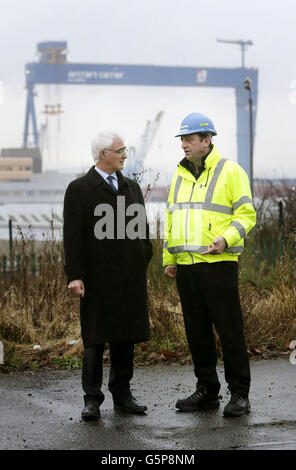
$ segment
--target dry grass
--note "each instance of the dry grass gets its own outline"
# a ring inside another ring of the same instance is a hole
[[[34,241],[22,237],[14,244],[14,248],[5,277],[0,277],[0,339],[4,342],[5,356],[5,365],[0,369],[8,370],[11,363],[16,366],[24,366],[39,354],[38,360],[44,356],[46,351],[59,349],[63,349],[67,339],[78,339],[80,335],[78,308],[78,301],[70,296],[66,289],[65,276],[63,270],[63,253],[61,244],[57,243],[53,238],[43,243],[38,254],[34,256]],[[41,345],[41,353],[32,349],[33,345]]]
[[[241,296],[247,343],[260,348],[277,348],[284,349],[287,343],[296,338],[296,288],[283,285],[274,288],[271,292],[267,291],[260,293],[253,288],[243,292]]]
[[[5,277],[0,276],[0,340],[4,341],[5,357],[5,365],[0,367],[0,371],[4,372],[31,367],[60,367],[73,368],[81,366],[82,344],[80,337],[79,310],[79,299],[68,294],[63,267],[64,263],[62,245],[56,241],[53,234],[51,239],[36,246],[35,242],[23,236],[15,243],[12,257]],[[296,338],[296,286],[294,232],[285,239],[294,243],[285,242],[285,251],[277,253],[275,267],[269,259],[260,258],[255,233],[249,238],[246,250],[240,262],[240,289],[247,344],[250,350],[254,348],[265,351],[278,348],[284,349],[287,342]],[[164,277],[162,263],[162,240],[156,238],[154,242],[154,256],[148,270],[148,297],[152,335],[151,341],[136,347],[136,359],[143,364],[159,360],[177,360],[183,362],[190,359],[184,328],[181,307],[175,283]],[[41,350],[32,350],[35,344],[41,345]],[[76,344],[70,345],[68,340],[76,340]]]

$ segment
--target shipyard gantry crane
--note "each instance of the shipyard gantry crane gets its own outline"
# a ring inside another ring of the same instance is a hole
[[[28,147],[29,124],[31,119],[33,130],[35,148],[39,146],[39,139],[34,102],[35,93],[34,89],[37,84],[105,85],[142,86],[211,87],[219,87],[234,88],[236,100],[237,136],[237,149],[238,161],[250,176],[249,110],[248,103],[248,94],[244,87],[244,79],[249,76],[252,82],[253,104],[253,124],[255,128],[257,104],[258,70],[254,68],[247,68],[243,66],[235,68],[185,67],[138,65],[69,63],[67,59],[67,41],[47,42],[38,43],[37,48],[40,61],[26,64],[25,69],[26,78],[27,98],[23,147]]]

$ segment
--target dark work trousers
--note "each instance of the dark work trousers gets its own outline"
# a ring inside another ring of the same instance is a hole
[[[109,343],[111,368],[110,369],[108,387],[113,396],[123,396],[130,390],[130,381],[133,375],[134,343],[130,342],[122,342],[118,343]],[[104,344],[100,344],[88,347],[84,347],[84,352],[82,374],[82,388],[85,393],[84,398],[85,404],[94,400],[101,404],[104,399],[104,395],[101,390],[103,374],[103,360]]]
[[[177,265],[177,286],[182,306],[186,334],[193,362],[198,385],[205,385],[212,394],[218,393],[220,385],[216,370],[217,360],[217,354],[215,338],[213,330],[214,325],[219,337],[222,349],[226,381],[230,392],[237,392],[243,396],[248,396],[250,384],[250,371],[247,350],[245,342],[238,287],[238,262],[224,261],[211,263],[204,262],[191,265]]]

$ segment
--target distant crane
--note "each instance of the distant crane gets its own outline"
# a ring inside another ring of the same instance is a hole
[[[159,127],[164,111],[160,111],[152,121],[147,121],[146,127],[144,132],[141,137],[141,141],[140,146],[138,150],[134,147],[130,147],[129,152],[125,173],[131,176],[138,174],[143,170],[144,160],[150,148],[156,133]]]
[[[217,39],[217,42],[224,43],[233,44],[237,44],[241,47],[242,59],[242,63],[241,67],[245,68],[245,50],[246,50],[248,45],[253,45],[253,42],[250,40],[246,41],[240,40],[229,40]]]

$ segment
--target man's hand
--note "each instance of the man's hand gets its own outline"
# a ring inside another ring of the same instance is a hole
[[[216,254],[221,254],[225,249],[228,246],[226,241],[222,236],[218,236],[213,242],[214,243],[210,244],[209,243],[208,250],[201,253],[202,255],[209,254],[215,255]]]
[[[85,290],[83,281],[81,280],[72,280],[68,285],[68,290],[69,288],[70,292],[74,294],[81,295],[81,297],[84,297]]]
[[[169,265],[165,267],[165,275],[168,277],[172,279],[176,277],[177,267],[174,265]]]

